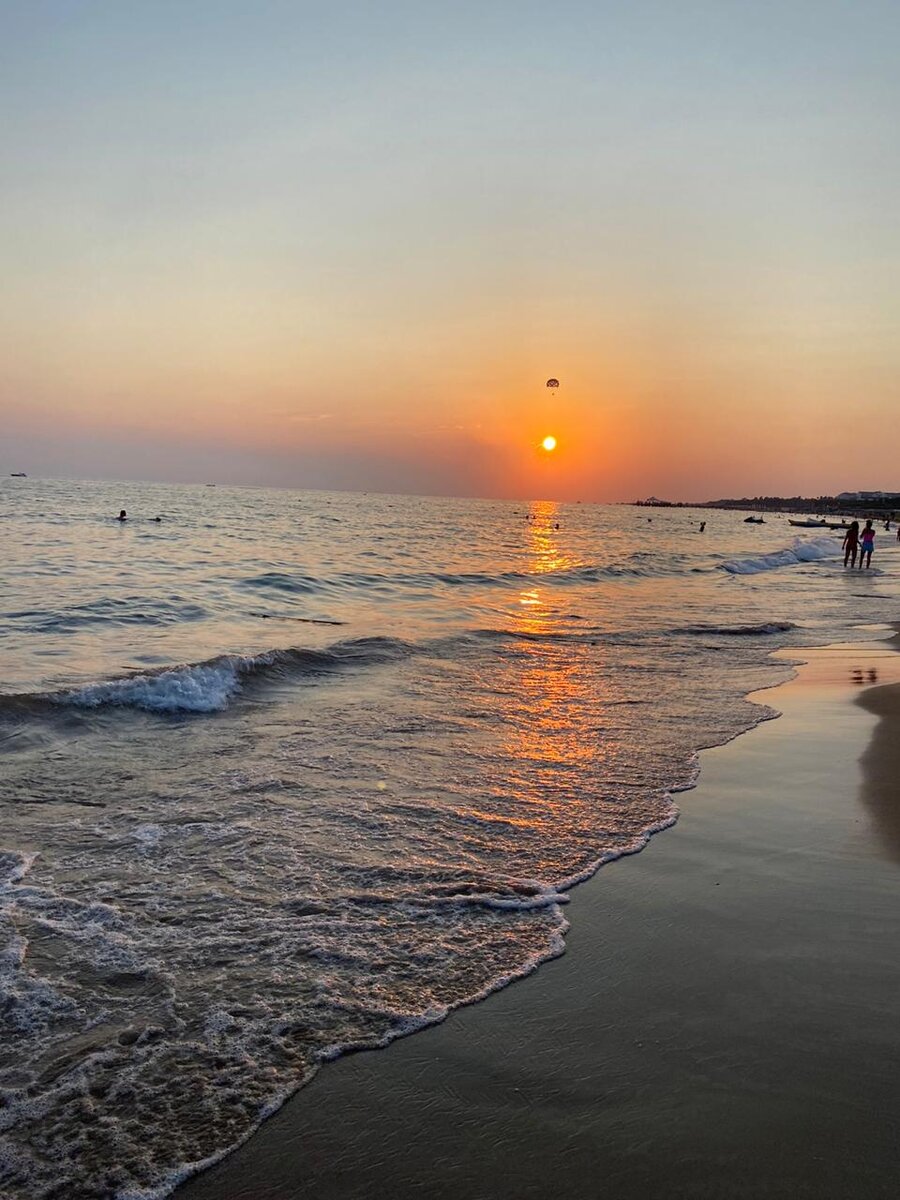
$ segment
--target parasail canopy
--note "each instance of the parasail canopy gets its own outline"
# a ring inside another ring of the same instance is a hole
[[[559,388],[559,382],[556,378],[551,378],[547,380],[546,385],[547,388]]]

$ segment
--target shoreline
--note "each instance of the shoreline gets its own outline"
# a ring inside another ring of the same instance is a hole
[[[887,1196],[890,1180],[889,1080],[884,1066],[900,1048],[886,1009],[900,982],[871,926],[887,937],[900,935],[900,907],[884,881],[900,857],[900,811],[891,805],[900,767],[900,664],[896,639],[787,653],[804,661],[795,678],[755,696],[783,712],[726,745],[703,751],[700,783],[684,801],[679,822],[641,852],[610,863],[572,893],[566,954],[481,1003],[456,1010],[443,1022],[377,1051],[361,1051],[327,1065],[243,1146],[175,1191],[179,1200],[289,1200],[314,1192],[332,1198],[442,1196],[470,1199],[538,1196],[559,1188],[575,1196],[595,1196],[601,1180],[625,1197]],[[869,1034],[867,1064],[832,1066],[836,1043],[857,1041],[862,1017]],[[874,1077],[885,1094],[859,1110]],[[848,911],[834,903],[842,885]],[[870,903],[855,907],[861,885]]]

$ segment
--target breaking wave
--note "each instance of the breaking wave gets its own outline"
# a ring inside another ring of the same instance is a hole
[[[0,696],[0,712],[23,714],[60,707],[87,709],[107,707],[131,707],[151,712],[201,714],[223,711],[247,683],[254,679],[290,674],[322,674],[348,667],[389,661],[414,653],[414,647],[397,639],[374,637],[340,642],[325,650],[301,649],[276,649],[253,655],[223,655],[201,663],[181,665],[94,683],[53,693]]]
[[[723,570],[731,574],[742,575],[750,575],[801,563],[815,562],[835,557],[841,552],[841,541],[831,537],[821,537],[805,541],[798,539],[791,547],[768,554],[742,559],[727,561],[721,564]]]
[[[51,713],[60,709],[93,710],[108,708],[131,708],[159,714],[210,714],[223,711],[250,683],[289,677],[325,675],[350,668],[372,666],[423,653],[452,654],[464,646],[485,642],[587,643],[633,641],[633,633],[590,627],[586,629],[534,632],[501,628],[474,629],[463,634],[418,645],[387,637],[370,637],[337,642],[324,649],[278,648],[251,655],[230,654],[195,663],[181,664],[96,682],[54,692],[0,695],[0,716],[24,717]],[[653,631],[656,635],[747,637],[776,635],[797,628],[791,621],[776,621],[742,625],[699,624]]]

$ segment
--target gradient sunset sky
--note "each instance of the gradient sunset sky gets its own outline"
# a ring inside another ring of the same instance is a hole
[[[900,339],[898,335],[900,8],[894,3],[754,2],[342,2],[193,0],[0,2],[0,252],[4,269],[0,311],[0,470],[40,474],[587,500],[900,489]],[[545,433],[559,438],[553,455],[538,449]]]

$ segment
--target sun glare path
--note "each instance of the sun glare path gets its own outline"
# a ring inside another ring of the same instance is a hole
[[[548,452],[551,452],[557,448],[557,440],[553,435],[548,435],[543,439],[541,444],[543,449]]]

